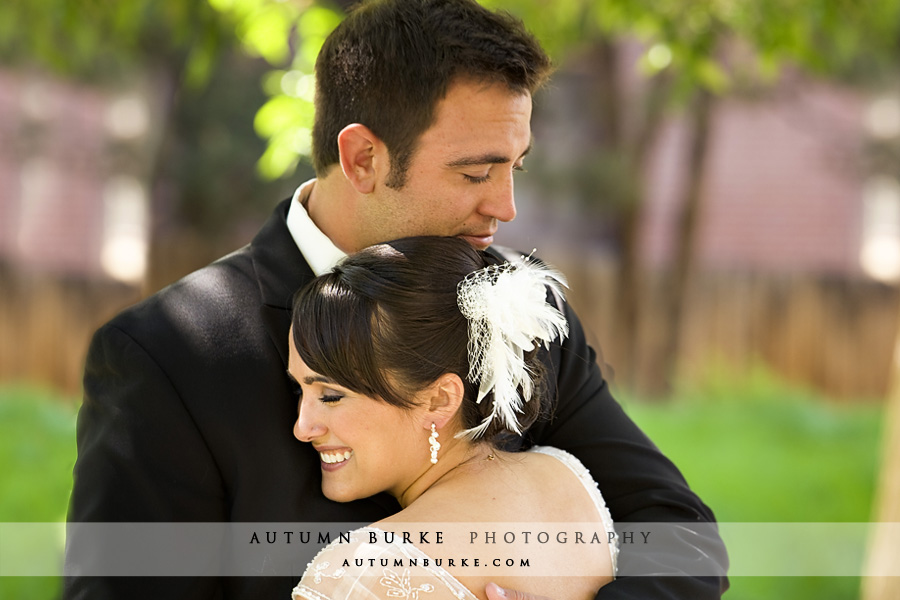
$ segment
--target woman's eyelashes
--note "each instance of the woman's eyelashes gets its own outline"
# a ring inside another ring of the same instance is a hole
[[[319,396],[320,401],[324,403],[334,403],[339,401],[346,396],[342,393],[331,390],[324,390]],[[297,381],[292,378],[289,379],[290,385],[290,390],[293,396],[302,401],[304,395],[302,386]]]

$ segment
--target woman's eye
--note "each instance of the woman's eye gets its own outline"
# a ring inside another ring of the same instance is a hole
[[[300,385],[296,381],[290,380],[290,390],[292,395],[299,398],[302,397],[302,389]]]
[[[324,395],[319,399],[324,403],[334,403],[339,401],[344,397],[341,395],[332,394],[328,395]]]

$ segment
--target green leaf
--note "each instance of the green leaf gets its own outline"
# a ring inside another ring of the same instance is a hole
[[[273,4],[264,7],[243,22],[240,34],[241,40],[251,53],[260,56],[273,65],[285,63],[289,53],[288,41],[296,21],[296,11],[288,4]]]
[[[298,29],[299,33],[303,36],[308,37],[318,37],[325,38],[332,32],[343,19],[343,15],[336,10],[325,6],[312,6],[300,14]]]
[[[692,66],[692,72],[698,83],[703,87],[715,93],[720,94],[726,91],[730,82],[730,78],[719,64],[710,58],[703,58],[696,61]]]
[[[257,113],[254,122],[254,127],[259,135],[266,137],[271,137],[286,130],[299,127],[312,128],[313,105],[309,102],[302,99],[284,95],[279,95],[273,97],[262,106]]]
[[[300,160],[301,156],[294,146],[292,136],[279,135],[270,139],[267,149],[257,164],[257,171],[264,179],[273,180],[288,175],[293,172]]]

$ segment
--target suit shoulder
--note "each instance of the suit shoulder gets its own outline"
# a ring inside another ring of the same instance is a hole
[[[261,303],[259,287],[247,248],[243,248],[189,274],[136,304],[125,309],[98,330],[98,336],[111,329],[119,329],[137,341],[165,336],[166,332],[183,334],[188,331],[198,333],[205,332],[204,337],[215,330],[230,327],[240,327],[249,313]]]

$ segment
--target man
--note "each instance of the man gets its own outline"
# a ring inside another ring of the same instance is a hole
[[[304,184],[290,201],[283,202],[250,245],[189,276],[118,316],[95,334],[85,372],[85,397],[78,423],[78,457],[69,518],[70,522],[373,522],[397,508],[380,497],[347,504],[330,503],[321,495],[319,456],[291,436],[298,409],[286,374],[289,307],[293,293],[316,274],[329,270],[342,255],[377,242],[418,234],[461,236],[480,249],[490,246],[499,223],[515,218],[512,178],[530,149],[531,95],[549,75],[549,59],[517,20],[485,10],[471,0],[375,0],[354,11],[328,39],[317,61],[317,111],[312,143],[318,179]],[[532,429],[523,442],[555,445],[573,453],[592,470],[616,521],[712,522],[712,514],[691,492],[677,470],[630,421],[611,397],[575,315],[566,307],[571,337],[551,353],[558,402],[553,419]],[[66,582],[66,598],[288,598],[295,581],[288,577],[147,579],[70,577]],[[624,577],[602,589],[597,598],[717,598],[727,585],[723,577]],[[722,552],[720,540],[684,542],[677,551],[688,556]]]

